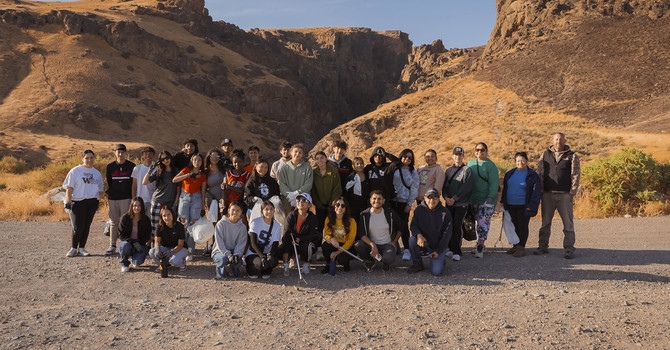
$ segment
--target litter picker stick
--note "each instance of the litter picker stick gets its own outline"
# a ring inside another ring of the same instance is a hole
[[[500,242],[502,246],[502,242],[501,240],[503,231],[503,227],[505,212],[504,210],[501,210],[502,215],[501,226],[498,240],[496,242],[494,245],[494,248],[497,247],[498,242]]]
[[[362,263],[364,262],[364,260],[348,251],[344,249],[340,246],[338,245],[337,249],[349,255]],[[334,246],[332,241],[329,239],[325,237],[323,237],[325,241],[326,241],[332,245]]]
[[[291,236],[294,250],[297,268],[298,268],[299,280],[299,282],[302,281],[306,284],[307,284],[302,275],[301,268],[299,261],[299,258],[297,250],[297,245],[295,241],[294,235],[291,232]]]

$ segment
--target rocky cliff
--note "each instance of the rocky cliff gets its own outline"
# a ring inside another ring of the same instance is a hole
[[[244,31],[229,23],[212,21],[202,0],[143,0],[106,3],[83,1],[72,3],[46,3],[0,0],[0,48],[5,58],[0,64],[0,75],[5,82],[0,89],[0,124],[7,131],[0,141],[0,152],[43,160],[54,157],[49,150],[60,150],[57,136],[73,137],[71,149],[76,149],[80,140],[89,140],[95,145],[115,140],[175,147],[183,137],[199,136],[206,145],[214,146],[223,137],[237,138],[239,147],[255,143],[274,154],[278,140],[285,138],[312,144],[333,127],[376,108],[396,85],[412,46],[407,34],[399,32],[376,32],[366,28],[334,28]],[[19,135],[22,131],[55,136],[38,151],[36,142],[29,142]],[[161,131],[160,135],[145,132],[147,127]]]

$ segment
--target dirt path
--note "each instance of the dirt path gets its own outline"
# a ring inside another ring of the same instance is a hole
[[[108,245],[101,222],[95,222],[88,246],[91,257],[64,258],[69,244],[69,223],[0,222],[0,238],[4,243],[0,273],[0,348],[142,348],[189,349],[197,346],[207,348],[354,348],[573,349],[580,348],[621,349],[639,348],[670,349],[670,238],[670,217],[622,219],[590,219],[577,221],[577,248],[575,260],[562,259],[560,222],[555,220],[550,255],[514,258],[504,254],[500,243],[479,260],[468,253],[461,262],[448,262],[446,276],[432,278],[427,271],[414,275],[406,274],[407,263],[400,264],[388,274],[379,269],[367,274],[357,262],[349,273],[340,272],[334,277],[318,274],[323,263],[315,263],[305,285],[296,290],[297,272],[285,278],[278,269],[268,281],[244,279],[215,281],[213,262],[199,257],[182,273],[174,271],[170,279],[161,279],[150,264],[123,275],[120,271],[118,257],[108,258],[101,255]],[[539,222],[532,220],[529,247],[536,247]],[[493,224],[488,245],[493,248],[500,226],[499,220]]]

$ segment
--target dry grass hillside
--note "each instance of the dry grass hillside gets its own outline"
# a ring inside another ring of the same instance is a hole
[[[236,146],[245,147],[254,144],[272,153],[282,138],[298,139],[312,144],[332,127],[375,108],[397,80],[412,45],[406,34],[398,32],[379,33],[365,28],[284,30],[250,33],[224,22],[214,22],[207,14],[203,0],[157,0],[109,1],[87,0],[63,3],[0,0],[0,155],[13,155],[35,165],[66,158],[86,147],[107,153],[115,143],[124,142],[133,150],[149,144],[159,149],[177,150],[183,138],[196,137],[202,144],[201,151],[216,146],[225,137],[234,139]],[[343,69],[339,66],[353,66],[362,72]],[[304,55],[306,47],[313,55]],[[350,87],[359,84],[359,91]]]

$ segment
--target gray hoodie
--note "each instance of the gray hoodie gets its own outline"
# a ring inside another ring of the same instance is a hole
[[[244,254],[248,236],[246,227],[241,219],[236,222],[238,223],[233,223],[224,215],[221,220],[216,224],[215,231],[215,241],[212,252],[213,256],[216,252],[220,252],[225,256],[237,255],[241,256]]]

